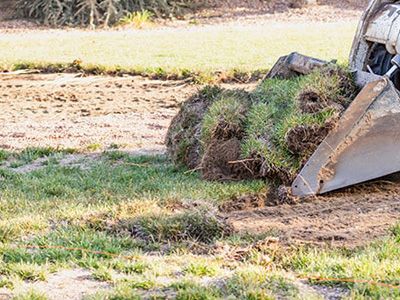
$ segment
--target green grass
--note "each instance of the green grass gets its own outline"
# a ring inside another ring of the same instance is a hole
[[[1,34],[0,45],[0,68],[11,70],[23,68],[36,68],[41,67],[56,71],[68,68],[81,68],[98,72],[123,72],[146,73],[162,76],[170,75],[187,76],[196,74],[196,78],[201,81],[208,81],[222,72],[232,77],[235,72],[256,73],[269,69],[279,57],[294,51],[327,60],[338,59],[339,63],[346,63],[356,26],[356,22],[346,23],[308,24],[279,24],[262,27],[202,28],[137,31],[85,31],[73,30],[68,32],[58,31],[53,32],[37,31],[24,34],[17,33]],[[77,60],[81,60],[82,64],[72,63]]]
[[[305,248],[301,248],[291,255],[282,257],[282,266],[304,274],[315,274],[327,278],[356,278],[371,281],[377,281],[396,285],[400,285],[400,250],[399,246],[398,235],[378,242],[373,242],[370,246],[352,251],[345,249],[326,249],[322,251],[319,249]],[[354,299],[362,299],[366,298],[379,299],[398,299],[400,296],[400,289],[389,289],[384,287],[365,284],[353,283],[324,282],[329,286],[336,286],[341,285],[353,290],[352,295]]]
[[[256,176],[266,178],[289,185],[304,163],[311,155],[340,115],[356,95],[358,89],[354,84],[352,75],[342,66],[335,65],[328,68],[316,70],[310,74],[289,79],[264,79],[257,88],[250,93],[240,90],[224,91],[209,85],[185,102],[178,115],[172,122],[167,137],[167,145],[168,153],[175,163],[185,165],[191,168],[201,168],[204,174],[217,173],[221,165],[221,161],[207,162],[208,157],[216,156],[213,144],[235,139],[240,141],[240,146],[235,150],[226,149],[227,153],[234,150],[236,156],[253,162],[246,167]],[[240,176],[241,170],[229,169],[228,162],[224,166],[231,177]],[[197,161],[193,166],[192,161]]]
[[[289,131],[297,126],[310,126],[315,125],[322,126],[338,112],[338,108],[331,106],[333,103],[345,106],[352,101],[357,93],[357,89],[351,81],[351,76],[339,66],[335,71],[331,71],[329,75],[324,71],[317,71],[305,76],[300,76],[290,80],[272,79],[265,80],[251,95],[255,103],[250,110],[245,121],[244,138],[242,149],[244,157],[262,157],[264,165],[268,168],[282,170],[291,176],[297,173],[304,162],[314,151],[311,147],[304,153],[292,153],[287,143],[287,135]],[[300,94],[305,91],[314,91],[320,98],[320,103],[332,103],[315,112],[302,112],[298,99]],[[347,83],[348,87],[343,87],[343,83]]]
[[[305,295],[292,273],[331,277],[373,280],[395,284],[400,284],[400,226],[394,227],[386,239],[357,250],[286,246],[262,250],[254,249],[235,260],[228,260],[228,256],[217,256],[213,249],[228,247],[246,247],[275,234],[273,230],[262,235],[240,234],[231,231],[218,212],[218,206],[225,201],[244,194],[266,192],[265,182],[257,180],[237,183],[222,183],[201,181],[198,175],[176,167],[163,156],[146,156],[134,157],[118,151],[105,152],[101,159],[89,162],[90,170],[47,163],[43,169],[24,174],[2,169],[0,175],[0,287],[18,290],[22,280],[30,282],[44,281],[56,271],[68,268],[87,268],[97,280],[113,283],[114,288],[92,295],[87,299],[136,299],[172,296],[176,299],[273,299],[280,297],[295,299],[319,299],[310,293]],[[400,298],[399,290],[363,284],[312,281],[309,283],[342,286],[351,290],[353,299]],[[48,249],[27,249],[9,246],[10,242],[43,246],[55,245],[81,248],[129,256],[134,259],[124,259],[76,250]],[[45,295],[31,289],[27,294],[16,294],[17,299],[45,299]],[[267,263],[261,258],[266,256],[271,257]],[[44,153],[46,149],[37,149],[36,153]]]
[[[242,93],[234,91],[236,92],[230,93],[222,94],[219,100],[217,101],[208,108],[204,116],[201,129],[201,139],[204,144],[205,150],[210,142],[216,134],[220,138],[228,138],[233,135],[237,135],[242,131],[243,123],[246,118],[246,114],[250,107],[251,106],[250,95],[244,92]],[[221,120],[223,120],[225,126],[221,129]]]
[[[0,222],[0,238],[5,241],[10,237],[42,230],[42,226],[46,219],[55,221],[59,219],[80,219],[82,215],[113,210],[140,209],[140,205],[145,205],[143,213],[136,221],[138,226],[146,227],[149,234],[155,234],[154,230],[180,230],[172,227],[175,219],[185,221],[184,215],[173,215],[160,209],[165,219],[172,218],[165,225],[165,229],[151,228],[150,223],[145,222],[144,213],[155,213],[151,209],[151,202],[157,207],[179,204],[186,201],[190,203],[198,201],[203,202],[211,201],[216,205],[226,199],[246,193],[258,192],[266,188],[261,181],[255,181],[239,184],[220,184],[201,181],[198,174],[186,174],[171,164],[163,157],[139,157],[133,158],[118,152],[107,152],[104,156],[105,162],[94,164],[90,170],[83,170],[78,167],[66,167],[50,164],[43,169],[24,174],[20,174],[7,170],[0,170],[0,217],[4,222]],[[127,165],[115,165],[115,158],[121,161],[145,166],[139,167]],[[8,222],[10,217],[20,225],[15,227]],[[195,214],[189,214],[193,221],[200,218]],[[128,217],[118,217],[128,222]],[[124,206],[124,202],[129,202],[131,206]],[[152,219],[155,223],[158,216]],[[36,213],[40,211],[40,216]]]
[[[272,299],[279,298],[302,299],[318,299],[315,295],[303,294],[293,273],[298,274],[343,278],[354,278],[400,284],[400,225],[392,228],[387,238],[360,249],[339,249],[290,246],[277,249],[253,250],[236,260],[216,256],[214,249],[218,247],[245,247],[277,234],[272,230],[262,235],[233,232],[221,216],[218,207],[225,201],[245,194],[266,193],[268,188],[264,181],[258,180],[235,183],[204,182],[199,175],[175,166],[163,156],[147,156],[133,157],[119,151],[106,152],[99,161],[88,161],[89,169],[58,165],[56,156],[75,151],[51,149],[29,148],[19,153],[0,152],[0,164],[13,161],[14,166],[28,164],[39,158],[46,159],[41,169],[27,173],[17,173],[10,169],[0,168],[0,287],[17,290],[22,281],[43,281],[58,270],[81,267],[90,270],[95,279],[113,283],[115,287],[86,298],[91,299],[162,299],[168,296],[177,299]],[[162,31],[92,32],[72,31],[63,33],[35,32],[28,35],[2,34],[0,41],[0,67],[13,69],[61,64],[61,68],[70,64],[76,59],[83,59],[82,68],[97,66],[99,70],[146,72],[157,74],[196,74],[206,79],[213,73],[222,71],[232,73],[236,70],[251,72],[270,68],[279,56],[295,50],[309,55],[327,59],[338,58],[340,63],[345,63],[356,24],[324,24],[316,25],[274,25],[266,28],[239,29],[173,30]],[[344,287],[350,290],[352,299],[395,299],[400,297],[400,290],[366,284],[310,281],[309,284]],[[12,247],[9,243],[17,243],[44,246],[54,245],[87,249],[131,256],[133,260],[116,258],[78,250],[46,249],[36,250]],[[261,118],[265,112],[261,106],[251,115],[260,121],[247,125],[257,130],[265,129],[266,120]],[[17,294],[15,299],[46,299],[45,294],[32,290],[25,294]],[[272,259],[267,263],[261,258],[266,255]]]

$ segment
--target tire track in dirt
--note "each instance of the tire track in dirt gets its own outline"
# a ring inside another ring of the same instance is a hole
[[[333,246],[345,246],[351,248],[357,247],[367,244],[372,240],[386,236],[390,233],[389,228],[397,224],[400,219],[400,178],[391,177],[388,181],[377,181],[350,188],[323,196],[309,198],[294,205],[287,204],[262,208],[230,212],[225,214],[226,220],[237,231],[246,231],[257,233],[276,231],[282,241],[289,243],[308,243],[322,245],[329,244]]]
[[[1,74],[0,79],[0,109],[2,113],[0,117],[0,148],[15,151],[21,150],[29,146],[63,148],[75,148],[79,150],[84,150],[94,146],[100,150],[107,148],[114,144],[127,150],[165,151],[164,140],[167,129],[180,104],[200,88],[187,80],[168,81],[151,80],[138,76],[115,77],[97,76],[81,77],[81,74]],[[225,88],[244,88],[251,89],[255,87],[256,83],[244,85],[236,84],[224,84]]]

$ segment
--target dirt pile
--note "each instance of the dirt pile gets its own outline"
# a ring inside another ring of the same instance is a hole
[[[354,98],[358,90],[354,84],[352,75],[338,67],[328,69],[318,70],[309,75],[297,77],[290,80],[272,79],[265,80],[251,93],[240,91],[225,91],[216,87],[208,87],[189,99],[171,124],[167,138],[167,146],[168,152],[175,162],[185,165],[189,168],[201,170],[202,178],[208,180],[239,180],[255,178],[268,178],[277,184],[290,185],[301,168],[328,133],[335,127],[342,113]],[[281,197],[288,204],[292,199]],[[284,194],[282,187],[279,194]]]

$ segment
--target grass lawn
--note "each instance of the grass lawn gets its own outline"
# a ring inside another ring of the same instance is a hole
[[[23,174],[4,169],[0,169],[0,287],[17,291],[23,280],[30,282],[44,281],[56,271],[72,268],[84,268],[89,270],[96,279],[112,283],[112,288],[89,297],[87,299],[164,299],[168,296],[177,299],[273,299],[280,297],[295,299],[320,299],[308,289],[304,290],[306,281],[301,281],[292,274],[313,274],[328,277],[355,278],[400,284],[400,228],[394,228],[392,237],[358,250],[287,246],[272,247],[265,249],[255,247],[233,259],[228,259],[229,253],[219,256],[217,249],[234,249],[253,245],[269,236],[274,236],[273,230],[260,236],[248,234],[239,235],[231,233],[219,216],[218,205],[234,196],[262,192],[267,188],[263,181],[251,181],[240,183],[217,183],[201,181],[198,174],[188,173],[174,166],[163,156],[150,156],[135,157],[116,151],[104,153],[100,159],[93,161],[82,161],[91,168],[84,168],[60,165],[59,160],[67,153],[40,149],[28,149],[20,154],[0,153],[3,163],[13,157],[21,165],[44,156],[43,169]],[[400,290],[358,283],[317,282],[309,281],[310,285],[340,286],[349,290],[353,299],[392,299],[400,297]],[[131,260],[78,251],[51,249],[36,250],[10,247],[10,243],[77,247],[134,257]],[[46,299],[45,295],[32,290],[28,294],[16,295],[18,299]]]
[[[0,34],[0,68],[9,70],[28,67],[32,68],[54,65],[59,69],[75,60],[81,60],[83,69],[96,66],[103,70],[113,71],[117,70],[150,73],[187,75],[197,73],[206,78],[217,72],[225,72],[229,75],[236,70],[242,72],[255,72],[269,69],[279,57],[294,51],[327,60],[337,59],[339,63],[346,63],[356,26],[355,22],[350,23],[296,24],[271,25],[266,27],[219,27],[199,27],[184,29],[165,29],[141,31],[136,30],[126,31],[82,31],[76,30],[47,32],[36,31],[24,33]]]
[[[268,184],[261,180],[224,183],[202,181],[199,175],[177,167],[164,156],[146,156],[134,157],[118,151],[105,152],[95,160],[85,158],[77,165],[63,165],[59,162],[66,155],[73,153],[73,149],[62,150],[28,148],[20,153],[9,153],[0,149],[0,205],[0,296],[4,288],[15,293],[16,299],[46,299],[45,295],[34,290],[18,294],[22,282],[42,282],[59,270],[82,268],[89,270],[94,278],[112,284],[109,289],[87,297],[94,299],[321,299],[312,287],[343,287],[351,299],[400,299],[400,289],[361,283],[303,280],[296,278],[295,274],[340,278],[354,278],[400,285],[400,227],[392,228],[386,239],[355,250],[351,249],[277,244],[270,247],[257,247],[268,238],[276,237],[274,230],[260,235],[234,233],[221,216],[219,206],[232,198],[247,194],[267,192]],[[274,26],[262,28],[181,29],[177,30],[92,32],[74,31],[34,32],[27,34],[0,34],[0,64],[2,68],[14,69],[28,65],[35,67],[61,63],[67,64],[81,58],[83,67],[100,65],[108,69],[160,73],[199,73],[206,77],[217,71],[233,72],[236,68],[248,72],[270,68],[277,58],[294,50],[328,60],[337,58],[341,64],[346,62],[356,24],[345,23],[312,25],[307,24]],[[10,246],[12,244],[75,247],[133,257],[126,259],[87,252],[56,249],[28,249]],[[41,169],[23,173],[15,172],[16,168],[30,163],[42,157]]]

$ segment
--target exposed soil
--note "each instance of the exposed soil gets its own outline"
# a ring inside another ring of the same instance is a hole
[[[24,149],[29,146],[63,148],[75,148],[81,150],[100,150],[108,148],[113,144],[126,150],[138,150],[162,152],[165,148],[164,143],[165,133],[172,118],[176,113],[181,103],[198,90],[199,86],[194,85],[184,80],[178,81],[159,81],[138,77],[105,77],[97,76],[83,77],[79,74],[52,74],[48,75],[38,74],[0,74],[0,109],[2,113],[0,117],[0,147],[12,151]],[[224,84],[224,88],[237,88],[239,84]],[[239,86],[251,89],[255,87],[257,83]]]
[[[109,289],[113,286],[108,283],[95,280],[93,278],[90,271],[82,269],[72,269],[58,272],[49,276],[49,277],[46,281],[30,282],[23,282],[21,286],[12,291],[7,289],[0,289],[0,299],[10,299],[16,295],[23,294],[33,289],[39,293],[45,295],[50,299],[64,299],[77,300],[105,289]]]
[[[246,179],[254,177],[253,171],[247,167],[245,162],[240,163],[241,157],[241,141],[236,138],[230,138],[232,139],[224,140],[214,139],[206,150],[206,153],[203,157],[201,165],[202,169],[202,178],[206,180],[227,181]]]
[[[292,154],[297,155],[305,153],[313,153],[314,151],[335,125],[335,122],[328,122],[322,126],[318,125],[304,126],[306,125],[299,125],[289,130],[286,136],[286,144],[289,150]]]
[[[314,91],[310,89],[304,91],[298,95],[299,107],[303,113],[314,113],[319,111],[326,107],[327,105],[317,92]]]
[[[313,197],[293,205],[265,206],[274,204],[274,199],[267,195],[264,196],[264,200],[250,201],[247,206],[242,200],[242,206],[236,209],[243,209],[226,213],[226,220],[236,230],[242,232],[247,231],[255,233],[261,233],[276,230],[281,240],[287,243],[308,243],[322,245],[329,244],[333,246],[345,246],[351,248],[368,244],[371,240],[389,235],[388,229],[396,224],[400,217],[400,179],[393,176],[384,181],[377,181],[360,185],[320,197]],[[232,206],[223,208],[227,211],[232,210]],[[258,208],[254,209],[254,202]]]
[[[198,26],[216,25],[235,26],[247,25],[260,26],[266,26],[269,24],[279,22],[279,23],[294,22],[298,23],[313,22],[345,22],[358,20],[368,3],[368,0],[332,0],[310,1],[308,2],[318,2],[318,5],[309,5],[305,4],[297,5],[302,0],[273,0],[265,1],[251,0],[221,1],[215,0],[217,3],[215,8],[206,10],[190,17],[189,20],[178,20],[171,22],[167,22],[168,26],[180,26],[194,23]]]
[[[83,77],[79,74],[52,74],[48,75],[32,74],[9,75],[5,73],[0,76],[0,110],[3,112],[0,117],[0,122],[20,122],[27,120],[35,122],[50,121],[63,121],[67,119],[90,116],[94,117],[115,114],[123,114],[148,112],[153,112],[158,109],[176,109],[183,100],[197,90],[195,86],[183,80],[179,81],[154,81],[139,77],[103,77],[97,76]]]

